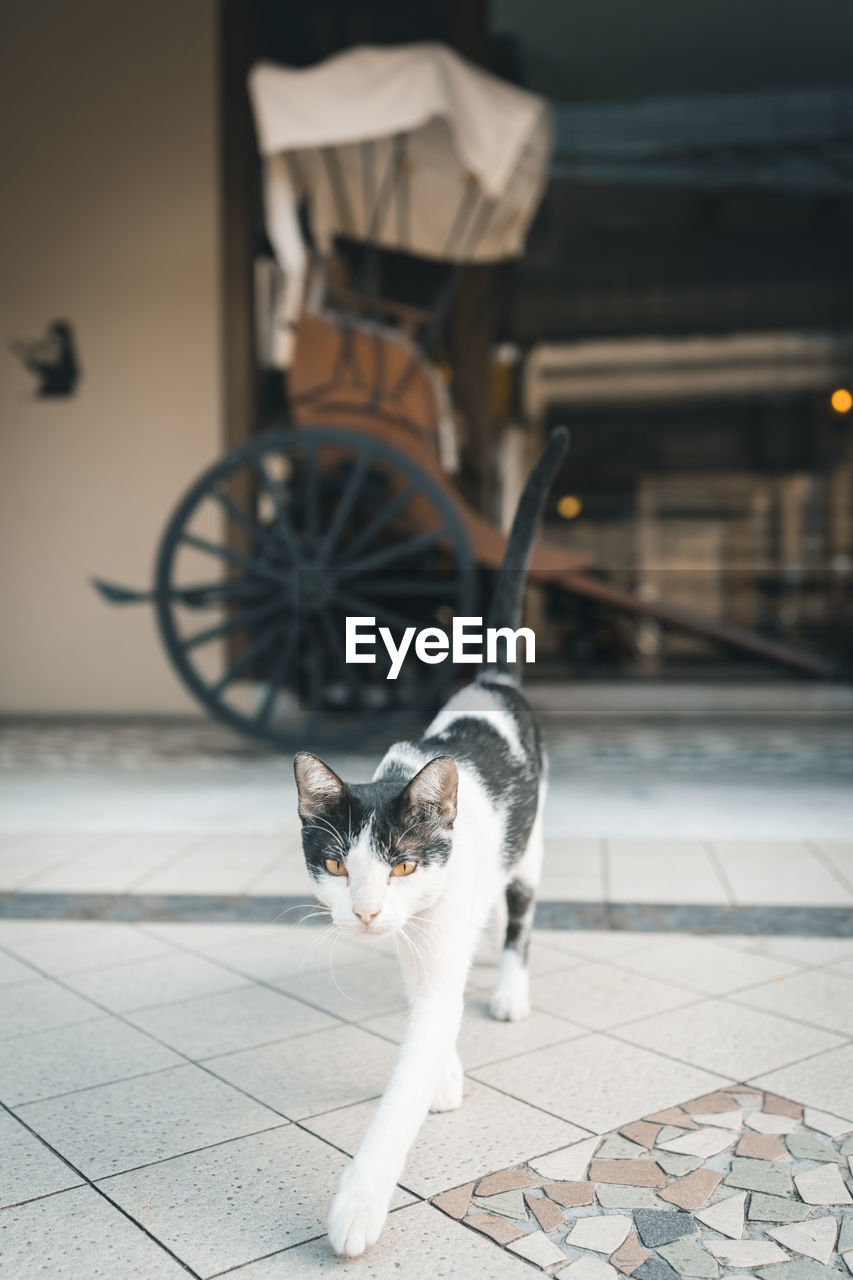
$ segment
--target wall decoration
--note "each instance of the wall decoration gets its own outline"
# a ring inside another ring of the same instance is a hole
[[[45,337],[29,341],[15,340],[10,344],[10,348],[27,370],[39,380],[35,395],[40,398],[67,397],[73,395],[81,374],[76,352],[76,345],[70,321],[58,319],[50,323]]]

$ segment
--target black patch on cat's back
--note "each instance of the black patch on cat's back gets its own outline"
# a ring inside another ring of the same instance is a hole
[[[480,682],[480,686],[493,695],[513,722],[521,749],[519,756],[498,728],[481,716],[462,712],[439,737],[425,736],[419,745],[424,751],[436,755],[449,753],[461,764],[466,764],[475,770],[487,794],[506,815],[502,857],[505,867],[512,867],[525,853],[538,809],[540,785],[544,769],[544,756],[541,735],[532,710],[516,686],[499,683]]]

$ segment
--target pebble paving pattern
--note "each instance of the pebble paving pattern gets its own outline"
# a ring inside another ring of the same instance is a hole
[[[761,1280],[812,1280],[853,1275],[853,1123],[744,1085],[735,1085],[650,1115],[602,1137],[592,1137],[522,1165],[502,1170],[433,1198],[436,1207],[553,1276],[568,1280],[668,1280],[757,1276]]]

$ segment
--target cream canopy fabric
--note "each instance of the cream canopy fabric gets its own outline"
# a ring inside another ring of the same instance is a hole
[[[433,258],[462,261],[493,261],[521,254],[527,229],[543,192],[551,141],[551,116],[545,101],[470,65],[451,50],[435,43],[394,47],[356,47],[309,68],[296,71],[261,62],[250,71],[249,86],[260,146],[267,168],[267,217],[274,248],[289,248],[296,228],[283,206],[306,198],[313,232],[321,248],[328,248],[334,235],[341,234]]]

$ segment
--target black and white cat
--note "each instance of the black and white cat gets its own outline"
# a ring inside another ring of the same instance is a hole
[[[498,981],[489,1007],[494,1018],[514,1021],[529,1013],[527,950],[543,851],[542,816],[546,763],[539,728],[507,662],[498,662],[449,699],[418,742],[399,742],[390,748],[368,784],[346,784],[316,756],[301,752],[294,761],[305,858],[317,895],[339,928],[378,937],[396,932],[405,943],[398,951],[411,1015],[390,1079],[355,1157],[342,1176],[326,1222],[330,1241],[336,1253],[355,1257],[378,1239],[408,1152],[428,1112],[453,1110],[463,1103],[463,1070],[455,1046],[462,1016],[465,983],[479,937],[492,912],[506,904],[506,933]],[[525,487],[514,520],[487,625],[518,628],[527,567],[550,483],[567,448],[568,432],[554,430]]]

